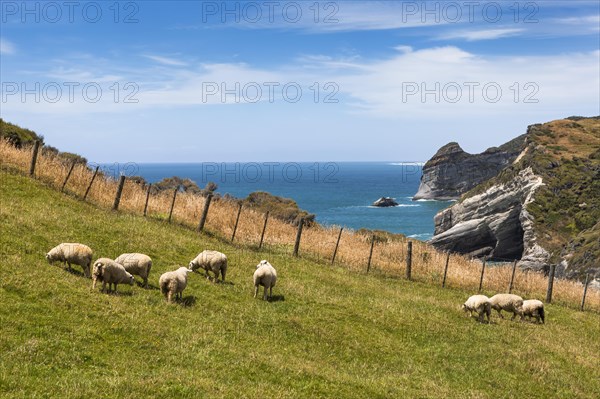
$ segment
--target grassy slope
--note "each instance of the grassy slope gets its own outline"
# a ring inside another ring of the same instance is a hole
[[[488,326],[466,319],[458,309],[468,292],[357,274],[300,259],[239,249],[179,227],[138,217],[103,211],[43,187],[40,183],[2,171],[0,177],[1,262],[0,266],[0,396],[15,398],[58,397],[107,397],[136,398],[149,396],[187,398],[209,397],[336,398],[445,397],[449,398],[570,397],[599,397],[598,367],[600,315],[577,312],[558,306],[548,306],[547,326],[496,319]],[[230,256],[229,284],[215,285],[194,274],[184,296],[187,306],[165,304],[157,289],[121,287],[119,296],[90,291],[90,281],[45,262],[43,252],[63,240],[88,243],[98,255],[114,257],[120,253],[134,250],[148,253],[155,260],[151,280],[155,286],[160,273],[186,263],[203,248],[224,250]],[[266,257],[277,267],[280,279],[275,291],[280,300],[269,303],[252,299],[251,276],[256,262]]]

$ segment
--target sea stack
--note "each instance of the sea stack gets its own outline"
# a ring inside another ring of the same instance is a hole
[[[392,207],[400,205],[392,198],[390,197],[382,197],[375,201],[372,205],[372,206],[379,207]]]

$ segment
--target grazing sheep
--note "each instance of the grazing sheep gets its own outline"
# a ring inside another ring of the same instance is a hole
[[[76,264],[82,266],[85,277],[90,277],[90,266],[93,254],[91,249],[85,245],[77,243],[62,243],[50,250],[45,256],[51,265],[55,260],[68,264],[68,270],[71,271],[71,264]]]
[[[272,288],[276,285],[277,277],[277,273],[274,267],[266,260],[262,260],[256,267],[256,271],[254,273],[253,278],[255,289],[254,298],[256,298],[259,289],[259,285],[264,286],[264,291],[263,300],[267,300],[267,298],[272,298]],[[267,297],[267,291],[269,291],[269,295]]]
[[[487,296],[481,295],[474,295],[470,297],[466,301],[462,306],[462,308],[465,312],[469,311],[469,317],[472,317],[472,313],[475,312],[479,315],[478,319],[480,323],[484,321],[484,314],[487,316],[488,324],[490,320],[491,310],[491,305]]]
[[[211,271],[214,273],[214,281],[218,283],[219,272],[224,282],[227,269],[227,257],[222,253],[217,251],[205,250],[198,255],[195,259],[190,262],[189,267],[193,272],[200,268],[204,269],[206,277],[210,279],[208,272]]]
[[[125,270],[133,275],[138,275],[143,279],[144,283],[144,287],[148,288],[148,279],[152,265],[152,261],[150,257],[144,254],[138,253],[125,253],[116,258],[115,262],[120,264],[124,266]]]
[[[497,294],[490,298],[491,308],[496,310],[501,318],[503,318],[501,311],[502,310],[513,313],[512,321],[518,315],[522,314],[523,299],[519,296],[511,294]]]
[[[187,287],[187,274],[193,271],[185,267],[181,267],[174,271],[167,272],[161,275],[159,281],[159,286],[161,291],[166,297],[168,302],[172,302],[173,294],[177,298],[181,299],[183,290]]]
[[[529,317],[535,317],[538,324],[540,321],[545,324],[545,316],[544,305],[541,301],[537,300],[525,300],[523,302],[521,320],[523,320],[525,316]]]
[[[117,285],[121,283],[128,284],[133,286],[135,281],[133,276],[128,272],[125,269],[121,264],[117,263],[110,259],[106,258],[100,258],[94,263],[93,274],[93,280],[92,289],[95,289],[97,280],[102,281],[102,292],[104,292],[107,284],[108,284],[108,292],[111,292],[111,285],[114,285],[114,292],[117,292]]]

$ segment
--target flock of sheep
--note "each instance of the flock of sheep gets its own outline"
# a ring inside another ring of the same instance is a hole
[[[535,317],[537,323],[541,322],[545,324],[545,316],[544,305],[541,301],[533,299],[524,301],[522,297],[512,294],[497,294],[489,298],[484,295],[474,295],[468,298],[466,302],[461,306],[465,312],[469,312],[469,317],[476,313],[480,322],[484,322],[484,315],[486,315],[489,324],[492,309],[496,310],[501,318],[503,318],[501,311],[503,310],[513,314],[511,321],[519,314],[522,320],[526,317],[530,318]]]
[[[93,252],[87,245],[76,243],[62,243],[49,251],[46,255],[46,259],[51,263],[57,261],[65,263],[70,271],[72,263],[81,266],[86,277],[93,279],[92,290],[96,287],[98,281],[102,282],[102,291],[105,292],[107,283],[109,293],[114,285],[115,293],[119,284],[126,284],[133,285],[135,281],[133,276],[137,275],[143,279],[144,287],[148,287],[148,279],[152,266],[152,261],[149,256],[139,253],[126,253],[121,255],[114,260],[107,258],[100,258],[95,261],[91,270]],[[174,271],[166,272],[159,277],[159,288],[169,303],[173,301],[173,297],[181,299],[183,290],[187,287],[187,274],[203,268],[206,276],[210,280],[209,271],[214,274],[213,282],[218,282],[220,277],[224,282],[227,269],[227,257],[222,253],[215,251],[205,250],[189,263],[189,267],[181,267]],[[256,267],[253,277],[255,290],[254,297],[257,297],[259,286],[264,286],[263,300],[267,300],[272,297],[272,290],[277,280],[277,273],[273,266],[266,260],[262,260]]]
[[[80,265],[83,269],[84,275],[93,279],[92,290],[96,287],[98,281],[102,282],[102,291],[105,292],[107,283],[109,293],[113,287],[116,293],[118,283],[133,285],[135,281],[133,276],[137,275],[143,279],[144,287],[148,287],[148,279],[152,266],[152,261],[149,256],[139,253],[126,253],[121,255],[114,260],[107,258],[100,258],[93,263],[93,270],[90,270],[93,252],[88,246],[76,243],[63,243],[50,250],[46,255],[46,259],[51,263],[57,261],[67,264],[70,271],[72,264]],[[189,263],[189,267],[181,267],[176,270],[167,272],[161,275],[159,279],[159,287],[168,302],[172,302],[174,297],[181,300],[183,291],[186,287],[188,273],[203,269],[207,278],[211,279],[209,272],[213,273],[212,281],[216,282],[225,280],[227,269],[227,256],[217,251],[205,250]],[[495,309],[502,319],[502,310],[513,313],[512,321],[518,314],[523,319],[527,317],[535,317],[537,322],[545,322],[544,304],[538,300],[524,300],[519,296],[512,294],[497,294],[490,298],[484,295],[473,295],[462,305],[462,309],[471,316],[476,313],[480,322],[484,322],[484,316],[490,321],[491,310]],[[272,298],[272,290],[277,280],[277,272],[268,261],[263,260],[257,265],[253,277],[255,290],[253,295],[256,299],[260,285],[264,287],[263,299]]]

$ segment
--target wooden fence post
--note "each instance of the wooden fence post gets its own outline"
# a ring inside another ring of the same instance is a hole
[[[412,263],[412,241],[408,241],[407,247],[406,266],[406,278],[411,281]]]
[[[199,224],[198,229],[199,232],[203,231],[204,227],[207,217],[211,201],[213,197],[213,194],[208,194],[207,198],[206,196],[204,207]]]
[[[174,189],[174,191],[172,201],[168,218],[168,223],[170,223],[172,218],[172,215],[176,199],[177,193],[179,191],[179,187],[178,187]]]
[[[96,177],[99,170],[99,166],[96,166],[96,168],[88,186],[85,192],[83,199],[85,201],[89,193],[93,183]]]
[[[332,258],[331,262],[332,266],[334,264],[338,249],[342,233],[343,229],[343,227],[341,227],[339,232]]]
[[[486,264],[486,258],[485,256],[482,263],[482,267],[481,272],[479,285],[478,292],[481,292],[483,287],[483,283],[484,275]]]
[[[512,272],[508,290],[509,295],[512,291],[514,282],[515,273],[516,273],[517,260],[516,259],[513,263]]]
[[[447,254],[444,271],[442,286],[442,288],[445,288],[447,276],[447,273],[449,265],[450,256],[450,252],[447,253]]]
[[[303,227],[304,222],[304,218],[301,218],[299,222],[298,227],[297,234],[295,242],[293,255],[297,257],[299,249],[301,238]]]
[[[585,281],[583,294],[581,304],[581,311],[584,311],[585,301],[588,287],[589,281],[589,274],[590,273],[586,274],[586,278]]]
[[[375,239],[375,235],[373,235],[372,238],[371,242],[369,255],[367,267],[367,273],[369,273],[371,265],[373,251],[374,247]]]
[[[35,140],[34,144],[30,166],[29,174],[30,176],[34,176],[37,159],[40,145],[40,140]]]
[[[556,265],[552,264],[551,266],[550,264],[550,269],[548,279],[548,284],[546,296],[546,303],[551,303],[552,299],[553,287],[555,273],[555,269]]]
[[[235,237],[239,222],[240,217],[241,215],[243,204],[240,202],[239,206],[235,223],[231,239],[231,242],[233,242]]]
[[[262,231],[259,245],[259,249],[262,248],[264,238],[268,220],[269,216],[269,212],[268,210],[265,214],[264,224],[263,227]]]
[[[150,195],[152,186],[152,184],[151,183],[148,187],[146,195],[145,204],[143,214],[144,217],[148,216],[147,215],[147,211],[149,200]]]
[[[74,159],[73,161],[62,185],[60,191],[63,192],[66,185],[70,177],[75,166],[76,162]]]
[[[118,210],[119,205],[120,203],[122,192],[126,177],[123,175],[121,175],[120,178],[118,185],[117,191],[115,197],[114,203],[112,209],[114,211]]]

